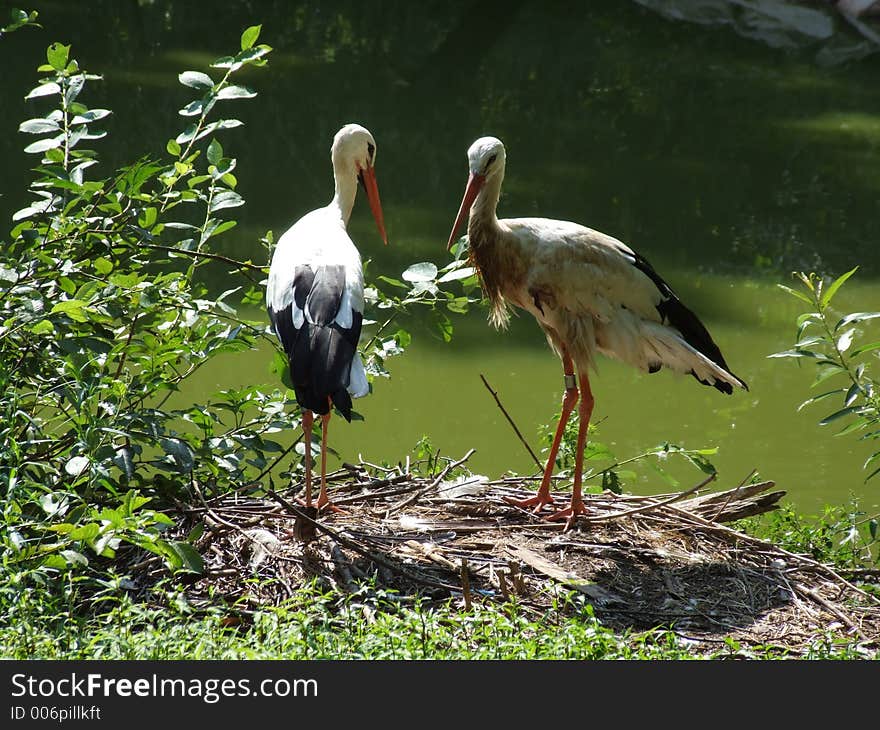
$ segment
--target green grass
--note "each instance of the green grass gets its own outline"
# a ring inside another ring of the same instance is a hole
[[[716,652],[696,654],[688,643],[669,630],[617,634],[599,624],[586,604],[568,616],[528,617],[515,603],[500,608],[477,606],[466,612],[449,605],[439,608],[414,606],[393,609],[349,600],[339,609],[336,598],[304,588],[288,606],[257,612],[246,626],[226,627],[227,616],[219,610],[197,618],[178,606],[148,610],[124,601],[106,613],[83,621],[59,614],[46,621],[33,614],[0,628],[0,650],[4,657],[13,659],[192,660],[306,659],[405,660],[444,659],[512,660],[577,659],[674,660],[728,657],[778,659],[788,655],[773,647],[742,647],[733,640],[721,641]],[[838,643],[831,637],[817,637],[814,645],[802,658],[827,659],[865,659],[853,646]]]
[[[616,632],[598,622],[591,607],[580,594],[558,594],[550,609],[539,611],[524,603],[474,604],[464,611],[460,602],[433,603],[419,598],[388,593],[376,585],[364,584],[359,592],[345,596],[310,585],[302,586],[286,604],[245,612],[218,599],[212,606],[195,608],[187,601],[183,588],[169,577],[151,591],[149,603],[131,600],[120,576],[106,580],[104,593],[94,594],[92,583],[40,581],[40,573],[8,573],[0,583],[0,656],[9,659],[197,660],[298,659],[359,659],[372,660],[473,659],[492,660],[583,659],[671,660],[711,658],[785,659],[795,656],[779,646],[748,646],[721,636],[711,650],[702,649],[663,626],[645,632]],[[811,521],[787,509],[742,522],[750,533],[763,535],[786,547],[844,567],[873,562],[863,551],[874,543],[854,550],[853,541],[843,539],[858,512],[840,507]],[[810,659],[866,659],[865,649],[834,636],[817,634],[810,647],[795,657]]]

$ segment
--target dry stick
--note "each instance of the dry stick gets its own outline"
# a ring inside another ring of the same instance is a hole
[[[310,523],[317,529],[327,534],[340,544],[384,567],[422,584],[452,592],[457,591],[459,587],[416,575],[368,550],[363,548],[355,542],[345,537],[340,533],[322,524],[308,515],[272,490],[267,490],[268,494],[275,499],[287,510],[299,518]]]
[[[730,491],[728,497],[722,505],[718,509],[712,517],[712,522],[717,521],[717,519],[727,507],[734,495],[738,493],[739,489],[743,487],[750,478],[757,473],[757,470],[753,468],[751,472],[742,480],[736,489]]]
[[[471,607],[471,599],[470,584],[467,559],[462,556],[460,571],[462,586],[462,590],[464,598],[464,606],[466,611],[470,611]]]
[[[528,443],[525,439],[515,423],[502,404],[497,393],[489,384],[483,374],[480,374],[480,378],[487,389],[493,397],[496,403],[519,439],[533,459],[539,470],[543,470],[543,466]]]
[[[796,591],[816,602],[832,613],[853,631],[855,632],[862,641],[868,641],[867,638],[855,623],[838,609],[827,601],[815,591],[799,583],[795,583],[794,587]]]
[[[433,481],[423,488],[406,499],[390,507],[386,512],[386,519],[391,512],[402,508],[412,503],[429,491],[437,487],[451,470],[463,464],[475,453],[475,449],[471,448],[462,458],[455,462],[448,464],[438,476]]]
[[[592,523],[604,522],[635,514],[653,510],[679,500],[699,490],[716,478],[716,474],[712,473],[706,479],[687,490],[674,495],[668,498],[658,502],[651,501],[641,506],[634,508],[597,517],[588,517],[582,514],[578,519]]]

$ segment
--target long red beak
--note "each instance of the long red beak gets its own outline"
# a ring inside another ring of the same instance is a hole
[[[371,210],[381,236],[385,244],[388,244],[377,183],[373,166],[368,166],[360,171],[360,178],[366,193]]]
[[[467,216],[485,181],[485,176],[474,173],[470,173],[467,183],[462,201],[448,241],[447,249],[450,250],[456,239],[456,234]]]

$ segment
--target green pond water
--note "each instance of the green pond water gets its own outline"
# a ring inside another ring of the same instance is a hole
[[[734,486],[755,470],[787,492],[786,500],[809,514],[856,497],[869,512],[880,504],[880,481],[863,482],[870,445],[817,424],[831,407],[796,407],[811,394],[812,369],[766,356],[792,346],[800,304],[777,288],[797,269],[836,275],[860,265],[836,301],[842,312],[880,309],[880,215],[880,54],[829,65],[815,42],[781,48],[741,36],[731,28],[671,21],[634,2],[597,3],[525,2],[490,3],[234,2],[35,2],[44,30],[25,29],[0,40],[0,151],[6,170],[0,182],[2,220],[25,203],[30,159],[20,151],[31,140],[16,131],[20,121],[47,111],[39,101],[23,101],[49,42],[64,41],[84,68],[105,77],[85,91],[89,106],[111,108],[98,176],[145,153],[158,156],[184,123],[176,111],[191,99],[176,74],[189,69],[206,71],[211,60],[235,50],[242,28],[262,22],[262,40],[274,47],[268,67],[243,79],[259,96],[227,108],[246,125],[222,136],[225,152],[238,158],[239,191],[249,203],[232,212],[240,225],[217,240],[217,251],[239,258],[265,259],[257,240],[269,229],[278,236],[300,215],[329,201],[333,191],[328,147],[337,128],[353,120],[368,126],[378,140],[377,175],[391,245],[382,248],[365,200],[358,199],[349,229],[373,272],[395,276],[415,261],[448,262],[445,244],[466,181],[466,149],[476,137],[493,133],[508,146],[507,175],[498,214],[511,217],[538,215],[573,220],[616,236],[644,254],[709,328],[733,371],[749,383],[750,391],[727,396],[665,371],[650,376],[603,359],[594,378],[596,437],[623,460],[667,440],[690,448],[714,448],[719,486]],[[373,393],[355,404],[364,422],[331,421],[331,445],[346,461],[394,462],[405,459],[423,434],[447,457],[475,449],[470,468],[494,478],[508,471],[534,473],[534,465],[479,378],[484,374],[535,451],[542,446],[539,429],[552,422],[562,393],[561,367],[529,315],[516,317],[507,333],[493,331],[480,310],[456,318],[453,342],[441,343],[416,319],[407,323],[414,339],[406,354],[387,360],[391,378],[374,381]],[[271,383],[265,349],[217,360],[179,397],[205,401],[213,391],[256,381]],[[651,468],[640,468],[624,488],[642,494],[672,490]],[[671,459],[663,466],[687,488],[700,479],[698,472]],[[219,267],[207,273],[217,290],[236,285]],[[880,339],[877,327],[864,330],[865,342]]]

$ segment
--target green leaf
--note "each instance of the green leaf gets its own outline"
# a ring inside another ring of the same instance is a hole
[[[90,543],[99,535],[101,530],[99,525],[95,523],[90,523],[78,526],[67,534],[70,540],[84,541]]]
[[[824,310],[827,306],[835,294],[846,280],[847,280],[857,271],[858,266],[854,267],[854,268],[842,275],[832,283],[821,297],[820,302],[820,308]]]
[[[849,357],[854,358],[864,353],[880,349],[880,341],[878,341],[863,345],[862,345],[852,350]]]
[[[180,560],[181,568],[196,574],[202,574],[204,571],[204,561],[201,555],[189,543],[181,541],[172,541],[168,543],[171,548],[176,554]]]
[[[848,406],[833,413],[819,421],[819,425],[827,425],[841,418],[856,412],[861,408],[858,406]]]
[[[194,454],[188,445],[183,441],[177,438],[164,438],[160,440],[160,445],[166,454],[166,461],[175,465],[182,472],[188,472],[194,467]]]
[[[213,89],[214,83],[210,76],[202,72],[192,71],[186,71],[179,74],[178,78],[180,83],[191,88],[202,89]]]
[[[88,318],[83,311],[86,302],[80,300],[72,299],[70,300],[64,300],[57,303],[52,308],[51,313],[60,313],[66,315],[76,322],[86,322]]]
[[[846,426],[841,430],[833,435],[836,437],[843,436],[863,428],[871,422],[867,417],[859,417]]]
[[[861,387],[859,383],[853,383],[848,390],[844,400],[844,406],[849,406],[856,400],[859,395],[861,391]]]
[[[245,201],[238,193],[230,190],[226,190],[220,192],[215,195],[210,205],[209,212],[212,213],[225,208],[236,207],[244,205]]]
[[[169,154],[173,156],[179,156],[181,152],[181,147],[174,139],[169,139],[166,145],[166,149]]]
[[[64,70],[67,65],[70,46],[66,46],[56,41],[48,47],[46,54],[47,60],[53,69],[60,72]]]
[[[223,150],[221,144],[216,139],[212,139],[207,149],[207,158],[210,163],[217,166],[223,157]]]
[[[241,50],[247,50],[253,47],[254,43],[258,40],[261,30],[262,25],[255,25],[247,28],[241,35]]]
[[[867,476],[864,481],[866,482],[875,476],[879,473],[880,473],[880,467],[876,469]],[[880,455],[880,452],[878,452],[878,455]]]
[[[154,207],[149,207],[144,209],[141,215],[138,219],[138,225],[145,229],[151,229],[156,222],[158,217],[158,210]]]
[[[777,284],[778,287],[786,292],[791,295],[801,300],[811,306],[815,306],[814,302],[806,295],[801,292],[795,290],[785,285]]]
[[[35,336],[39,336],[51,334],[54,332],[54,326],[50,320],[44,319],[39,322],[30,328],[30,332]]]

